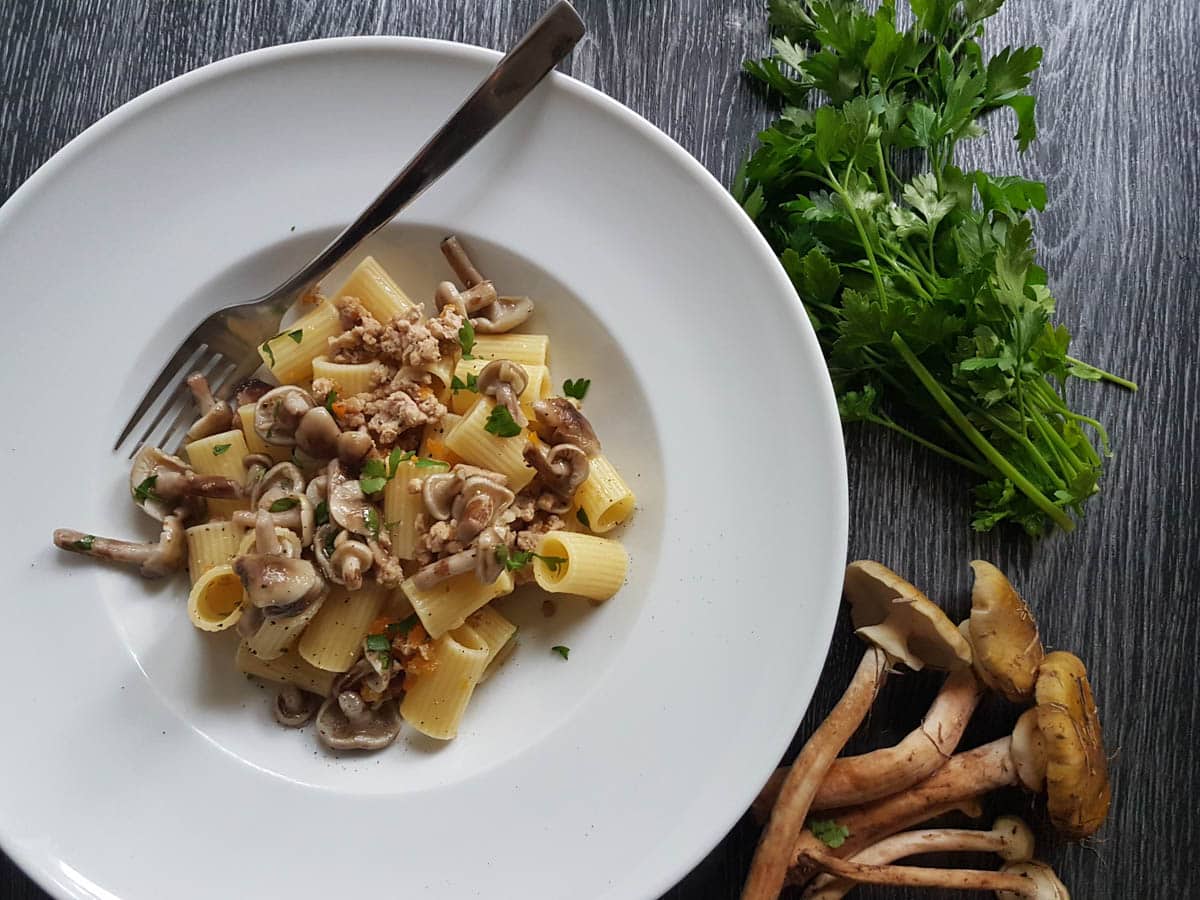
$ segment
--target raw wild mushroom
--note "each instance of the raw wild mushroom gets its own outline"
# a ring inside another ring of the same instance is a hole
[[[187,379],[186,383],[194,398],[202,416],[186,431],[186,439],[192,441],[200,439],[228,430],[233,422],[233,411],[227,402],[215,399],[205,376],[200,372],[193,372]]]
[[[551,513],[561,514],[570,510],[576,492],[590,474],[590,465],[586,453],[576,445],[565,443],[559,444],[547,450],[545,446],[530,443],[525,446],[523,453],[526,463],[537,472],[548,492],[538,497],[536,503],[537,507]]]
[[[972,594],[972,608],[969,623],[969,633],[977,674],[986,685],[1014,703],[1032,701],[1038,669],[1045,655],[1036,623],[1028,607],[1001,571],[986,561],[976,560],[971,563],[975,576]]]
[[[372,703],[365,700],[357,684],[371,673],[370,665],[360,662],[338,681],[331,696],[323,702],[316,716],[317,736],[326,747],[338,750],[375,750],[384,748],[394,741],[401,727],[401,718],[394,700],[387,698]]]
[[[292,385],[284,385],[268,391],[256,402],[254,418],[254,428],[259,437],[267,443],[281,446],[292,446],[296,443],[295,433],[306,413],[316,405],[310,395],[302,388]]]
[[[578,447],[589,457],[597,456],[601,451],[600,442],[585,415],[566,399],[558,396],[534,402],[533,407],[536,420],[535,428],[539,437],[550,446],[569,444]]]
[[[804,746],[782,786],[769,821],[760,838],[742,896],[744,900],[775,900],[784,884],[796,842],[817,791],[837,755],[862,722],[889,668],[900,661],[917,670],[927,666],[951,670],[970,666],[970,647],[944,613],[918,590],[878,562],[860,561],[848,565],[843,589],[861,638],[871,643],[842,698]]]
[[[507,409],[516,424],[524,428],[529,422],[521,408],[519,398],[528,385],[528,377],[524,367],[505,359],[497,359],[487,364],[478,375],[476,386],[478,392],[481,396],[490,397]]]
[[[120,563],[138,565],[143,576],[149,578],[162,577],[182,568],[186,560],[185,547],[185,535],[182,515],[177,512],[162,518],[162,528],[159,541],[151,543],[139,543],[94,536],[68,529],[57,529],[53,535],[54,544],[62,549]]]

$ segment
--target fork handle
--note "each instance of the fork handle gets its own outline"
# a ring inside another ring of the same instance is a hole
[[[533,26],[394,179],[351,224],[303,268],[263,299],[277,302],[284,310],[299,296],[307,292],[360,243],[383,226],[456,163],[513,110],[550,71],[568,55],[586,31],[584,24],[568,0],[558,0]]]

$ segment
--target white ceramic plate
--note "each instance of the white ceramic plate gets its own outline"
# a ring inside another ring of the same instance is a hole
[[[720,185],[675,143],[614,101],[557,73],[479,148],[368,247],[412,294],[426,299],[445,274],[436,239],[455,230],[501,287],[539,300],[537,325],[552,334],[555,377],[592,377],[587,412],[640,498],[636,520],[623,533],[633,559],[627,587],[598,610],[565,602],[555,619],[543,619],[537,599],[505,602],[523,627],[519,653],[477,694],[458,740],[439,748],[408,736],[382,754],[337,756],[321,750],[312,734],[278,729],[267,712],[268,692],[232,672],[232,643],[189,627],[183,582],[153,583],[52,550],[53,526],[148,539],[154,529],[128,502],[125,462],[108,451],[115,432],[157,365],[203,313],[230,300],[256,296],[291,272],[373,196],[498,58],[491,51],[421,39],[336,39],[264,50],[214,64],[149,92],[102,120],[53,158],[0,211],[0,268],[7,286],[0,382],[8,411],[3,447],[3,690],[0,701],[0,832],[5,850],[56,896],[127,899],[332,896],[653,897],[682,877],[735,822],[785,748],[816,685],[835,615],[845,548],[847,505],[841,433],[817,344],[787,279],[768,247]],[[555,643],[572,647],[568,662],[549,651]]]

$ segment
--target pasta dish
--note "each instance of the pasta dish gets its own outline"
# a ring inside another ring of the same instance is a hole
[[[142,544],[59,528],[53,542],[64,550],[137,566],[145,577],[163,577],[186,567],[190,578],[188,618],[202,632],[234,631],[240,637],[234,664],[244,673],[279,685],[273,714],[283,725],[299,727],[314,719],[320,741],[333,749],[377,749],[392,744],[404,723],[433,739],[453,739],[474,691],[514,649],[516,628],[491,602],[532,581],[545,592],[605,601],[624,584],[629,559],[621,543],[605,536],[631,516],[636,498],[611,462],[581,408],[589,380],[564,381],[561,396],[551,388],[548,335],[516,332],[535,310],[530,298],[502,296],[478,271],[456,238],[450,236],[440,247],[458,281],[438,284],[432,316],[407,296],[371,256],[362,261],[330,300],[314,295],[304,316],[259,348],[272,384],[256,379],[237,386],[228,401],[215,398],[204,373],[192,373],[187,382],[199,411],[180,456],[146,445],[133,460],[130,483],[133,502],[162,526],[158,541]]]

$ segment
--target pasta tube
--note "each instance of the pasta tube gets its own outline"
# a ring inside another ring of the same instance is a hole
[[[187,459],[194,470],[201,475],[213,475],[225,477],[243,484],[245,477],[244,459],[249,453],[242,430],[229,430],[188,443],[185,448]],[[214,500],[207,502],[209,516],[215,518],[229,518],[235,510],[249,509],[249,500]]]
[[[517,627],[489,604],[472,613],[467,619],[464,627],[472,629],[487,646],[489,655],[481,682],[486,681],[499,665],[502,656],[507,655],[507,651],[511,651],[517,631]]]
[[[472,571],[453,577],[425,590],[416,589],[412,577],[402,583],[401,588],[430,636],[437,638],[462,625],[468,616],[495,598],[512,592],[514,584],[511,572],[505,571],[491,584],[482,584]]]
[[[198,629],[209,632],[220,632],[236,624],[241,617],[244,592],[241,582],[231,565],[226,563],[209,568],[193,585],[188,598],[188,614],[193,625]]]
[[[298,384],[312,380],[312,360],[326,352],[329,340],[342,332],[339,313],[331,302],[323,301],[279,334],[263,343],[258,349],[263,361],[281,384]]]
[[[254,429],[255,404],[246,404],[238,408],[238,415],[241,421],[243,437],[249,453],[266,455],[276,462],[282,462],[290,460],[292,447],[270,444],[263,440]]]
[[[529,364],[522,365],[527,377],[527,383],[519,398],[521,406],[527,417],[533,419],[532,405],[535,401],[545,399],[550,395],[552,388],[548,367],[540,365]],[[476,378],[487,364],[487,360],[477,358],[468,360],[460,360],[453,374],[463,385],[472,384],[471,379]],[[451,391],[451,410],[457,414],[464,414],[479,396],[477,392],[464,387]]]
[[[432,672],[413,677],[413,685],[407,689],[399,710],[403,719],[416,730],[436,739],[447,740],[455,738],[463,714],[488,664],[489,652],[487,643],[471,628],[463,627],[440,638],[435,644],[433,655],[436,665]]]
[[[217,566],[230,563],[237,554],[239,544],[243,536],[241,528],[228,521],[216,521],[187,528],[185,533],[187,546],[189,575],[191,581],[194,585],[204,573]]]
[[[387,590],[378,584],[368,581],[360,590],[352,591],[335,587],[326,599],[321,609],[302,636],[298,648],[301,657],[317,668],[335,672],[346,672],[361,654],[362,644],[372,622],[378,618],[388,599]]]
[[[328,601],[327,597],[315,601],[302,612],[294,616],[266,618],[253,635],[246,639],[245,643],[250,650],[260,658],[268,661],[279,658],[287,651]]]
[[[403,314],[417,307],[372,256],[367,256],[358,265],[336,293],[334,298],[351,297],[357,299],[372,316],[385,325],[398,315]]]
[[[636,506],[636,497],[609,460],[602,454],[590,459],[589,476],[578,489],[575,496],[575,503],[585,513],[589,527],[593,532],[604,533],[628,519]]]
[[[617,541],[588,534],[563,531],[552,531],[543,535],[539,541],[533,563],[533,575],[539,586],[548,592],[574,594],[598,601],[607,599],[617,592],[624,581],[628,566],[628,556],[624,547]]]
[[[338,398],[344,398],[367,392],[374,388],[385,371],[382,366],[375,362],[351,364],[333,362],[323,355],[315,358],[312,365],[313,379],[326,378],[333,382]],[[325,398],[316,398],[320,402]]]
[[[415,460],[410,459],[399,463],[391,479],[387,483],[383,491],[384,521],[391,537],[391,552],[396,559],[409,560],[414,559],[418,535],[417,516],[425,510],[421,492],[409,492],[409,483],[415,479],[422,479],[430,473],[446,471],[443,466],[418,466]]]
[[[524,365],[534,365],[547,366],[549,358],[549,337],[545,335],[507,333],[509,334],[477,334],[471,351],[474,356],[485,360],[506,359]]]
[[[273,660],[264,660],[252,652],[244,641],[238,648],[235,657],[235,665],[238,670],[246,674],[281,684],[293,684],[302,689],[321,696],[329,696],[338,674],[317,669],[301,658],[295,650],[288,650]]]
[[[532,480],[535,471],[524,463],[523,451],[528,442],[524,432],[512,437],[500,437],[489,432],[485,428],[495,404],[487,398],[480,397],[459,423],[445,437],[445,447],[464,461],[506,475],[509,480],[508,486],[517,493]]]

